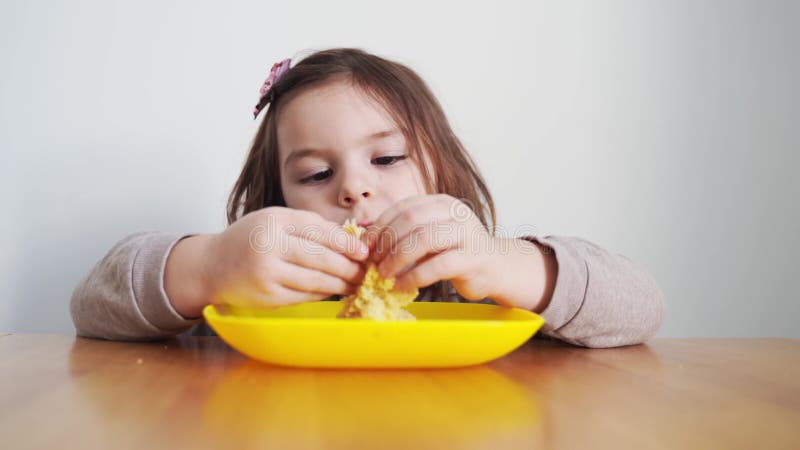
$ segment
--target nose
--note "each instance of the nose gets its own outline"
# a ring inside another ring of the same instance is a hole
[[[370,199],[375,196],[374,189],[360,177],[351,177],[351,179],[343,182],[340,189],[339,196],[339,205],[346,208],[352,207],[362,201]]]
[[[344,207],[349,207],[353,206],[359,202],[363,200],[368,199],[374,195],[370,190],[363,190],[359,189],[354,191],[347,189],[342,189],[342,191],[340,194],[340,205]]]

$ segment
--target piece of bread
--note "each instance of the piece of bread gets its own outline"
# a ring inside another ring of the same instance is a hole
[[[374,264],[370,263],[366,273],[356,293],[342,299],[343,307],[336,317],[343,318],[363,318],[375,320],[415,320],[414,316],[404,308],[418,296],[419,292],[417,288],[403,291],[394,288],[395,281],[394,277],[386,279],[381,277]],[[348,219],[343,226],[345,230],[360,239],[366,229],[357,225],[354,219]]]

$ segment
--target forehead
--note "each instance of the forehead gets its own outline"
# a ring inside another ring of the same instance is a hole
[[[346,82],[335,82],[305,90],[292,98],[284,105],[278,118],[277,127],[279,153],[284,157],[293,149],[310,147],[338,149],[349,148],[373,133],[397,128],[386,110],[379,103],[357,88]]]

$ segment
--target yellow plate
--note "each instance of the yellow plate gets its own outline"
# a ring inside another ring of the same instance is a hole
[[[209,305],[204,308],[203,314],[209,324],[225,342],[242,353],[255,359],[279,365],[306,367],[452,367],[480,364],[507,354],[528,340],[545,323],[542,317],[529,311],[486,304],[423,302],[415,302],[406,307],[418,320],[381,322],[359,319],[339,319],[335,317],[341,308],[341,303],[334,301],[318,301],[266,310],[256,310]]]

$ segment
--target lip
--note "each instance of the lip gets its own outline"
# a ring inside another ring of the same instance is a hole
[[[365,228],[373,224],[373,221],[369,220],[360,220],[356,223],[359,227],[363,227]]]

